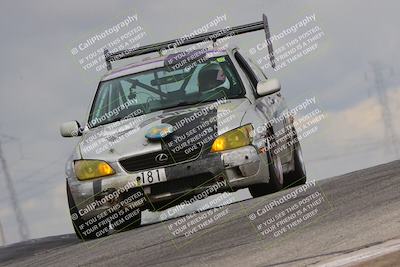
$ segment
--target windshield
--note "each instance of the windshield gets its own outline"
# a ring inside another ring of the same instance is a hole
[[[190,105],[203,102],[213,101],[224,98],[228,99],[233,98],[239,98],[244,96],[244,90],[237,73],[231,61],[228,56],[222,56],[206,59],[199,63],[180,69],[173,69],[167,66],[121,77],[100,83],[89,117],[89,128],[113,122],[129,117],[133,117],[157,111],[184,105]]]

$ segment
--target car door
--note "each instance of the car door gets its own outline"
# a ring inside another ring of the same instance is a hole
[[[269,122],[273,129],[276,141],[276,147],[274,147],[274,151],[280,156],[282,164],[290,162],[291,158],[291,148],[287,144],[286,137],[288,132],[286,127],[288,122],[284,115],[287,111],[287,107],[280,91],[279,92],[265,96],[258,96],[256,89],[258,82],[267,80],[267,78],[261,70],[260,70],[250,62],[246,61],[242,55],[238,52],[236,52],[235,56],[244,72],[249,79],[256,97],[256,107],[265,118],[266,124]]]

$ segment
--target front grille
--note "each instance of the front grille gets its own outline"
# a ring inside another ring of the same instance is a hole
[[[213,174],[209,172],[204,173],[178,179],[168,181],[151,185],[151,194],[154,195],[162,194],[168,192],[174,193],[177,192],[181,192],[190,189],[195,189],[201,186],[207,186],[215,183],[215,179],[213,179]]]
[[[185,153],[183,150],[176,153],[166,150],[155,152],[137,156],[132,157],[119,161],[122,166],[125,170],[129,172],[134,172],[154,168],[163,167],[177,163],[191,160],[195,159],[199,155],[201,151],[201,147],[189,153]],[[162,162],[155,161],[157,156],[163,153],[168,156],[168,159]]]

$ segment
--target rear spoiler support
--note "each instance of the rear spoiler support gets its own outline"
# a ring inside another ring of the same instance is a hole
[[[267,16],[263,13],[262,21],[257,22],[238,26],[230,28],[226,30],[219,30],[205,33],[194,36],[183,41],[178,39],[167,41],[139,47],[140,48],[122,50],[112,53],[109,52],[108,49],[104,49],[104,53],[107,69],[107,70],[111,70],[112,66],[111,62],[146,54],[155,52],[159,52],[161,54],[162,51],[166,49],[176,48],[206,41],[211,41],[214,43],[219,39],[227,36],[236,35],[252,32],[260,30],[264,30],[266,38],[268,51],[272,67],[275,68],[275,60],[274,56],[269,27]]]

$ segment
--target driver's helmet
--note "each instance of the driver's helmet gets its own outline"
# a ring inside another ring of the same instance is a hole
[[[199,92],[208,92],[214,90],[218,88],[224,89],[229,89],[230,85],[229,81],[226,77],[224,72],[220,65],[217,63],[210,63],[210,64],[203,66],[200,70],[198,76],[198,80]]]

